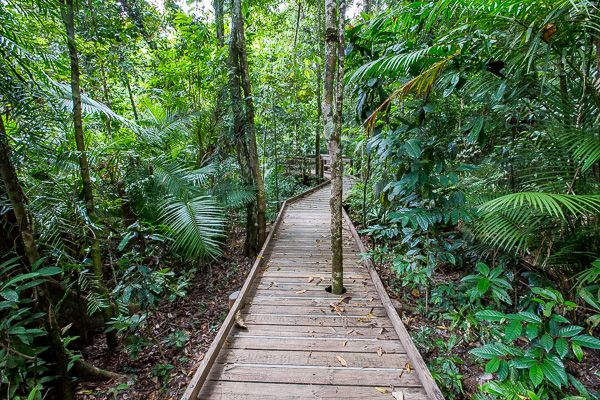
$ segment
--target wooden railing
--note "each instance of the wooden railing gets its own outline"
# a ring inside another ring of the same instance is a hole
[[[283,157],[280,162],[280,165],[284,166],[286,172],[291,173],[298,172],[304,176],[306,174],[313,174],[312,169],[315,164],[315,155],[303,155],[299,156]],[[330,175],[331,171],[331,158],[329,154],[320,154],[319,161],[320,163],[319,174],[322,178],[326,175]],[[351,168],[353,167],[353,162],[351,158],[343,157],[343,163]]]

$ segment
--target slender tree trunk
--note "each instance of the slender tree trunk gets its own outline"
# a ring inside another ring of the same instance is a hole
[[[326,59],[323,95],[324,130],[331,159],[331,177],[332,181],[330,203],[331,214],[332,286],[332,294],[342,294],[344,290],[343,285],[343,258],[342,235],[342,157],[341,144],[340,119],[341,104],[334,104],[334,80],[337,72],[338,79],[343,76],[343,60],[344,54],[343,49],[340,45],[340,35],[343,35],[337,23],[338,10],[335,0],[326,0],[325,55]],[[338,92],[336,98],[336,103],[343,99],[343,79],[338,84]],[[340,26],[344,25],[344,16],[342,12],[344,8],[343,2],[340,11]],[[336,62],[342,61],[341,67],[342,71],[340,76],[340,64],[336,72]]]
[[[294,49],[296,49],[300,20],[302,8],[302,5],[301,0],[298,0],[298,7],[297,14],[295,31],[294,38],[294,46],[293,44]]]
[[[315,176],[321,176],[320,168],[321,164],[320,159],[320,146],[321,148],[320,140],[323,128],[322,125],[322,79],[321,64],[323,56],[321,28],[322,0],[317,0],[318,4],[317,23],[317,51],[319,59],[316,66],[317,82],[317,115],[315,139]]]
[[[244,28],[241,7],[241,0],[234,0],[234,6],[232,10],[232,18],[236,20],[234,23],[237,27],[236,32],[236,39],[238,43],[238,52],[241,74],[241,78],[244,95],[245,103],[246,118],[244,127],[248,150],[248,163],[251,169],[256,187],[257,201],[257,229],[258,239],[256,253],[266,240],[266,197],[263,180],[260,171],[260,166],[257,147],[255,125],[255,116],[253,100],[251,89],[246,47],[244,35]]]
[[[215,13],[215,24],[216,36],[218,41],[221,48],[225,46],[224,27],[224,9],[223,11],[224,0],[213,0],[213,6]]]
[[[125,82],[129,97],[131,103],[135,121],[139,121],[137,110],[134,99],[130,84],[130,81],[127,73],[124,74],[125,78]]]
[[[275,113],[275,101],[273,100],[272,108],[273,112],[272,117],[273,115],[274,136],[275,170],[275,185],[276,197],[276,201],[279,202],[279,197],[278,174],[278,153],[277,144],[278,140],[277,129],[277,121]]]
[[[96,230],[93,225],[97,223],[95,209],[93,191],[89,171],[89,165],[86,153],[82,118],[81,97],[80,78],[78,54],[76,48],[74,20],[73,0],[67,0],[63,4],[62,15],[66,30],[67,36],[71,70],[71,85],[73,105],[73,116],[76,146],[79,154],[80,173],[82,178],[87,215],[92,223],[88,228],[91,232],[91,236],[89,240],[90,246],[90,255],[92,259],[93,269],[95,275],[98,282],[98,293],[103,297],[107,299],[109,298],[104,282],[101,253]],[[117,347],[117,342],[116,333],[113,331],[106,334],[107,343],[110,348]],[[102,309],[105,322],[109,322],[114,314],[111,306]]]
[[[366,227],[366,198],[368,181],[370,177],[371,169],[371,155],[369,152],[366,164],[363,168],[363,178],[362,211],[362,221],[363,229],[367,228]],[[366,146],[366,141],[365,144]]]
[[[11,161],[11,151],[2,116],[0,114],[0,174],[16,217],[19,231],[24,248],[27,261],[30,266],[35,265],[40,259],[35,240],[35,233],[33,217],[30,211],[26,210],[27,200],[23,190],[18,180],[17,174]],[[67,367],[68,363],[65,349],[60,336],[60,331],[55,315],[54,307],[49,297],[48,289],[44,283],[35,288],[39,289],[37,309],[46,314],[43,324],[47,331],[50,350],[54,364],[53,371],[58,377],[54,385],[58,395],[62,399],[69,400],[73,399]]]

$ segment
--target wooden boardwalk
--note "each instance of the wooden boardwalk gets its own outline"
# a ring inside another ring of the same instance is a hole
[[[239,297],[182,399],[191,400],[198,394],[199,399],[391,399],[444,399],[391,304],[379,279],[371,265],[361,265],[359,253],[365,248],[356,241],[357,235],[346,216],[344,228],[344,281],[348,292],[341,296],[333,295],[324,290],[330,284],[330,235],[329,186],[325,186],[295,201],[287,201]],[[241,329],[233,323],[233,313],[245,303],[242,314],[248,329]]]

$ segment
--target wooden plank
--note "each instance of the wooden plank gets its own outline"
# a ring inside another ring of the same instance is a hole
[[[388,393],[382,393],[373,386],[361,386],[317,385],[262,383],[221,381],[209,381],[202,390],[199,398],[203,400],[209,399],[218,400],[287,400],[328,399],[363,400],[371,397],[384,400],[394,400],[392,388],[388,386],[384,387]],[[396,390],[402,393],[405,400],[422,400],[427,395],[422,388],[404,388]]]
[[[316,297],[306,298],[295,298],[280,296],[264,296],[260,297],[254,297],[246,304],[269,305],[274,305],[305,306],[328,307],[332,300],[331,298],[320,298]],[[364,300],[354,301],[354,304],[364,307],[371,307],[375,305],[381,308],[381,304],[373,298],[373,301],[368,301],[371,299],[361,298]]]
[[[307,337],[331,337],[346,338],[350,337],[363,338],[368,338],[384,340],[399,340],[394,329],[388,330],[372,329],[368,327],[358,328],[329,327],[315,326],[310,327],[290,325],[292,326],[278,325],[250,325],[245,329],[234,327],[230,335],[241,334],[245,334],[262,336]]]
[[[337,295],[332,295],[326,291],[324,285],[322,290],[301,292],[301,291],[296,292],[292,291],[282,290],[278,288],[266,289],[253,289],[253,295],[262,297],[269,296],[295,298],[311,298],[318,297],[329,298],[331,302],[337,302],[345,296],[367,298],[379,298],[379,294],[375,291],[369,292],[358,290],[354,291],[349,289],[341,298]]]
[[[310,306],[304,305],[300,306],[284,305],[266,305],[254,303],[245,306],[244,311],[250,314],[272,314],[285,315],[308,314],[317,316],[324,315],[339,315],[329,305],[320,307],[316,306]],[[340,313],[342,317],[348,315],[366,317],[370,314],[371,315],[379,318],[387,316],[384,307],[363,307],[339,304],[341,312]],[[333,300],[331,303],[336,304]]]
[[[272,350],[268,351],[252,349],[232,349],[223,352],[216,361],[220,363],[266,364],[273,365],[286,365],[323,366],[341,366],[336,357],[339,354],[332,349],[330,352],[313,352],[305,350],[294,350],[290,351]],[[385,368],[406,369],[406,364],[410,362],[409,358],[404,354],[393,354],[383,353],[381,357],[374,353],[352,352],[346,352],[342,354],[349,367],[374,367]]]
[[[233,364],[215,364],[214,370],[211,374],[211,380],[274,383],[345,385],[343,386],[362,385],[367,382],[375,386],[386,386],[421,387],[417,374],[408,372],[400,374],[401,369],[391,368],[378,368],[346,367],[339,366],[331,367],[301,366],[286,366],[262,364],[247,364],[235,363]]]
[[[350,336],[346,338],[290,336],[260,335],[252,335],[241,332],[229,337],[229,341],[225,343],[223,349],[252,349],[268,351],[274,350],[287,351],[298,350],[318,352],[357,352],[370,353],[376,356],[380,348],[382,352],[389,354],[402,354],[406,353],[400,340],[391,340],[369,338],[365,338],[358,336]]]
[[[372,280],[376,287],[384,306],[387,311],[389,318],[405,348],[408,355],[411,359],[413,368],[415,369],[420,378],[424,388],[430,400],[443,400],[444,397],[432,376],[421,355],[418,351],[397,312],[393,306],[385,288],[371,260],[367,258],[363,263],[368,268]],[[342,209],[343,216],[350,228],[356,242],[363,253],[368,253],[351,221],[344,209]]]
[[[298,314],[294,315],[274,315],[252,314],[241,313],[246,324],[274,325],[276,324],[283,325],[314,326],[332,326],[353,328],[356,327],[366,327],[370,326],[378,330],[382,327],[389,329],[393,327],[392,323],[386,318],[380,320],[376,318],[366,318],[362,316],[350,317],[344,317],[334,316],[336,317],[315,316]]]

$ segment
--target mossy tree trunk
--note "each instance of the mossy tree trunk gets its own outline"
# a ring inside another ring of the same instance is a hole
[[[110,300],[105,284],[106,280],[103,273],[101,251],[98,239],[99,233],[95,227],[98,221],[96,215],[93,191],[90,176],[90,169],[87,157],[85,145],[82,116],[81,95],[79,63],[75,37],[73,0],[64,0],[61,12],[67,35],[71,72],[71,85],[73,109],[74,135],[79,158],[80,174],[82,180],[87,214],[91,223],[88,227],[91,234],[88,240],[90,247],[90,256],[92,260],[92,268],[98,283],[97,292],[108,301]],[[116,331],[105,333],[109,349],[117,346]],[[114,315],[112,305],[103,309],[104,322],[109,322]]]

